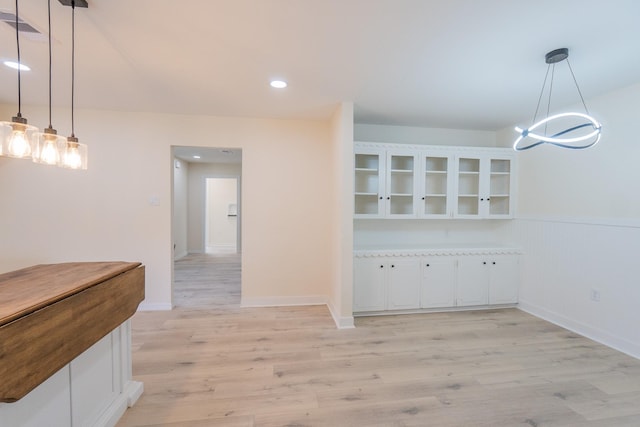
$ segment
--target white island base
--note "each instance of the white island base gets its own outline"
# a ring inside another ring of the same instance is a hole
[[[21,399],[12,403],[0,403],[0,427],[114,427],[127,408],[135,404],[143,391],[143,383],[132,380],[131,357],[131,331],[130,320],[127,320],[65,366]]]

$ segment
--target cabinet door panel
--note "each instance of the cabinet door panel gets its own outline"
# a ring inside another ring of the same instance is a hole
[[[399,259],[391,259],[388,263],[389,268],[388,272],[389,276],[387,304],[387,309],[408,309],[419,308],[420,304],[420,262],[419,258],[405,258]]]
[[[378,149],[366,149],[355,152],[354,191],[354,216],[357,218],[371,218],[384,217],[385,198],[385,151]]]
[[[426,257],[422,259],[421,303],[422,308],[451,307],[455,306],[455,259],[452,257]]]
[[[517,303],[518,299],[519,269],[518,256],[493,256],[490,266],[489,299],[489,304],[504,304]]]
[[[354,261],[354,293],[353,300],[354,311],[376,311],[385,309],[385,284],[386,266],[379,258],[356,258]]]
[[[488,287],[489,271],[486,257],[476,256],[465,256],[458,259],[457,280],[457,288],[456,297],[458,306],[467,306],[484,305],[488,304]]]

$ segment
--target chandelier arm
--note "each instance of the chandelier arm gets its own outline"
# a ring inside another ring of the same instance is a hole
[[[578,84],[576,78],[574,74],[568,58],[566,60],[572,77],[583,105],[588,115],[589,113],[588,109],[585,102],[585,101]]]

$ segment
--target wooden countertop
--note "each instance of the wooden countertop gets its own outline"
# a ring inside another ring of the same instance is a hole
[[[48,264],[38,265],[0,275],[0,326],[68,297],[117,275],[140,266],[140,263],[124,262],[76,262],[72,263]]]
[[[35,266],[0,275],[0,402],[13,402],[21,398],[132,316],[143,299],[145,290],[145,267],[136,262],[78,262]]]

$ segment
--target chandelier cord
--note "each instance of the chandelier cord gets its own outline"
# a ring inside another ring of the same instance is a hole
[[[547,68],[547,72],[546,72],[544,80],[540,93],[538,101],[535,112],[533,117],[532,124],[536,122],[536,120],[541,102],[546,84],[550,68],[550,63]]]
[[[549,88],[549,92],[547,110],[546,116],[549,117],[550,112],[551,98],[552,94],[554,77],[555,71],[555,63],[549,65],[551,65],[551,79]],[[548,121],[545,125],[544,135],[546,136],[547,135],[548,125]]]
[[[16,25],[16,44],[17,48],[18,68],[18,110],[17,117],[20,118],[22,117],[21,112],[21,66],[22,66],[21,61],[20,51],[19,34],[19,11],[18,0],[15,1],[16,17],[15,23]]]
[[[566,58],[567,63],[572,77],[577,89],[579,95],[581,99],[583,106],[584,107],[587,114],[590,114],[587,107],[584,99],[576,79],[571,66],[568,58]]]

